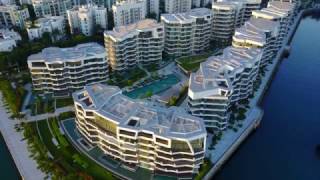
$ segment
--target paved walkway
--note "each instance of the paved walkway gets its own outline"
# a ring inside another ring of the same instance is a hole
[[[27,92],[27,94],[24,100],[22,108],[22,113],[26,114],[29,113],[31,112],[29,111],[31,110],[27,109],[27,107],[30,101],[32,94],[32,85],[29,83],[25,85],[24,88]]]
[[[8,114],[6,109],[4,106],[2,98],[2,94],[0,92],[0,129],[4,139],[11,154],[14,160],[15,164],[19,171],[21,176],[22,176],[22,179],[29,180],[40,180],[44,179],[45,175],[45,174],[40,171],[37,167],[37,165],[36,161],[31,158],[30,157],[31,154],[29,153],[28,148],[27,141],[23,140],[23,136],[21,132],[18,132],[14,129],[15,125],[19,123],[19,121],[10,119],[10,114]]]
[[[74,111],[74,107],[72,106],[68,106],[64,107],[56,109],[54,113],[47,113],[34,116],[32,116],[29,114],[26,115],[25,121],[27,122],[31,122],[35,121],[42,120],[49,118],[56,117],[60,115],[62,113],[73,111]]]

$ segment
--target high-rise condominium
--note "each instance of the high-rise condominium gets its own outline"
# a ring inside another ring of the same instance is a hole
[[[161,21],[163,22],[165,30],[165,52],[168,56],[175,57],[186,56],[203,52],[209,48],[212,30],[212,11],[206,8],[196,8],[186,13],[168,14],[161,14]]]
[[[161,63],[162,57],[162,52],[164,48],[164,28],[162,23],[158,23],[154,20],[150,19],[146,19],[136,23],[125,26],[120,26],[115,28],[111,31],[105,31],[104,36],[105,46],[107,55],[107,59],[112,69],[112,70],[122,72],[134,67],[138,64],[144,65],[157,64]]]
[[[152,105],[147,102],[135,100],[129,98],[123,95],[118,87],[95,84],[96,85],[86,86],[84,89],[73,94],[73,98],[75,103],[76,119],[76,123],[77,129],[86,140],[91,143],[98,146],[104,153],[121,162],[121,165],[134,170],[139,166],[153,171],[158,174],[163,174],[183,178],[192,178],[195,173],[197,173],[200,166],[203,162],[206,145],[206,131],[202,120],[188,114],[182,109],[176,107],[164,108]]]
[[[249,95],[253,93],[253,84],[257,76],[262,55],[262,50],[258,48],[241,48],[229,47],[224,50],[223,55],[210,57],[204,62],[200,64],[200,69],[195,73],[191,74],[189,83],[188,100],[189,111],[190,111],[192,115],[197,116],[203,119],[207,128],[212,128],[215,130],[224,130],[228,125],[231,113],[231,107],[241,100],[249,97]]]
[[[62,48],[52,47],[43,49],[40,53],[34,54],[28,57],[28,66],[31,73],[32,81],[34,90],[44,94],[52,94],[55,96],[66,96],[75,91],[81,89],[85,86],[93,83],[102,82],[106,82],[108,79],[108,66],[105,54],[105,49],[100,45],[96,43],[87,43],[85,44],[80,44],[71,48]]]

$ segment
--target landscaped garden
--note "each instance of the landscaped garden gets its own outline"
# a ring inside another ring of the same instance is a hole
[[[203,55],[198,55],[186,57],[183,57],[176,60],[177,63],[184,69],[189,72],[191,72],[196,71],[199,67],[201,62],[203,62],[209,57],[213,54],[212,53],[208,53]]]
[[[23,124],[24,130],[24,135],[28,142],[29,148],[33,158],[38,162],[39,168],[47,174],[53,179],[115,179],[110,172],[107,171],[102,167],[85,155],[77,151],[61,131],[59,125],[59,120],[56,118],[52,118],[48,120],[43,120],[35,122]]]

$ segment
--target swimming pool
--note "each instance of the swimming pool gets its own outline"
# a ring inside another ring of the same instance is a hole
[[[152,82],[152,83],[143,87],[135,89],[135,90],[128,92],[124,92],[124,94],[131,98],[135,99],[140,98],[146,94],[146,93],[151,91],[153,95],[164,91],[168,89],[175,84],[177,84],[179,81],[178,77],[172,74],[171,74],[160,80],[158,81]]]

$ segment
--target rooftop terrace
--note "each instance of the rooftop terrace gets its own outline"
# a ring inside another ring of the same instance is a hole
[[[90,86],[86,86],[84,90],[74,93],[73,96],[75,102],[80,103],[83,107],[94,111],[98,114],[112,121],[122,127],[153,132],[155,134],[167,137],[184,138],[190,138],[196,135],[202,135],[207,132],[201,119],[187,114],[183,109],[175,107],[167,108],[158,107],[149,102],[138,100],[134,100],[122,94],[121,90],[117,87],[113,86],[108,86],[100,84],[95,84]],[[88,98],[93,103],[88,105],[85,102]],[[98,97],[100,101],[95,101]]]

